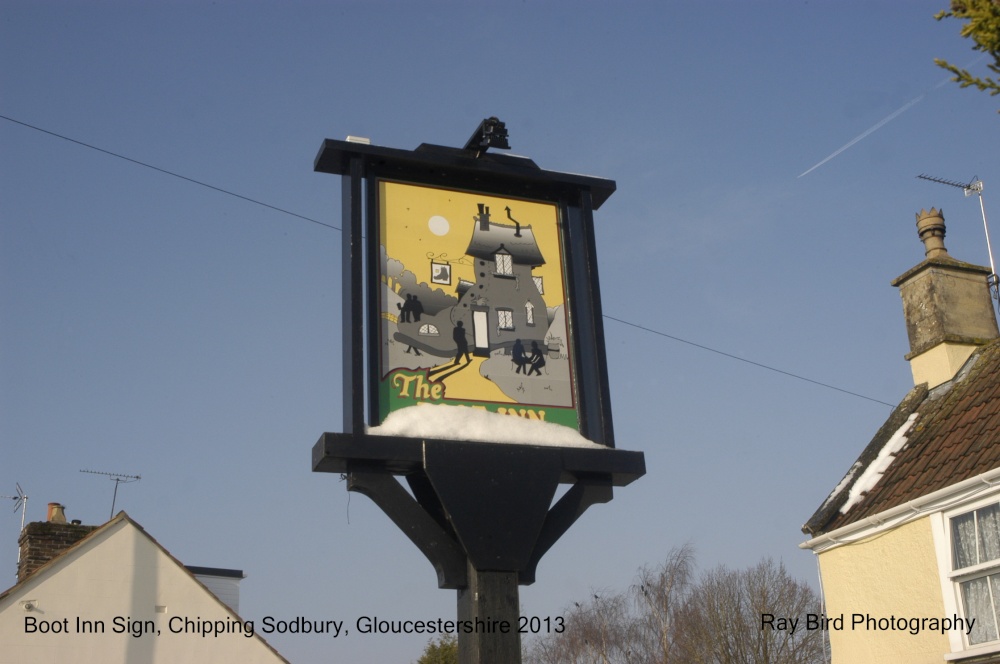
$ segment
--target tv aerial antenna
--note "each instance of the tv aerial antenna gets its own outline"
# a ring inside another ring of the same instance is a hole
[[[115,487],[114,491],[110,518],[114,518],[114,510],[117,494],[119,484],[130,483],[141,480],[141,475],[133,475],[81,469],[80,472],[98,475],[106,476],[115,482]]]
[[[23,530],[26,510],[26,505],[28,500],[28,496],[24,492],[18,483],[16,483],[16,493],[18,494],[13,496],[9,495],[2,495],[0,498],[5,498],[15,500],[14,512],[16,513],[20,509],[22,510],[21,519],[21,530]]]
[[[29,497],[24,492],[18,483],[16,483],[16,495],[2,495],[0,498],[5,498],[15,500],[14,513],[21,509],[21,525],[20,523],[21,533],[24,529],[24,525],[26,509],[26,505]],[[21,556],[20,545],[18,548],[17,569],[20,569]]]
[[[983,182],[976,176],[967,184],[921,174],[918,178],[962,189],[966,197],[977,195],[979,199],[990,263],[991,274],[986,278],[991,291],[993,299],[997,301],[998,308],[1000,305],[1000,285],[995,267],[983,198]]]

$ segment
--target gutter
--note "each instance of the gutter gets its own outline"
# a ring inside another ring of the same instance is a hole
[[[798,545],[800,549],[811,550],[817,553],[839,546],[853,543],[887,529],[893,528],[913,520],[931,511],[940,511],[982,492],[1000,485],[1000,466],[976,476],[948,486],[861,520],[848,524],[828,533],[820,535]]]

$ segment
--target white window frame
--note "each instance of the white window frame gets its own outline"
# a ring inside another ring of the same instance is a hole
[[[936,552],[944,606],[945,616],[958,615],[967,620],[960,584],[971,579],[987,576],[991,572],[1000,574],[1000,559],[989,561],[957,570],[953,569],[952,519],[986,507],[1000,503],[1000,492],[991,489],[988,496],[975,501],[969,501],[958,507],[931,514],[931,523]],[[948,633],[952,653],[945,654],[944,661],[956,661],[987,654],[1000,653],[1000,624],[998,624],[998,640],[970,645],[964,631],[953,630]]]
[[[986,579],[994,614],[994,638],[975,644],[968,643],[969,647],[976,646],[980,647],[994,644],[1000,645],[1000,620],[997,616],[997,608],[1000,604],[1000,593],[994,594],[992,585],[989,581],[991,576],[1000,574],[1000,553],[994,558],[985,561],[979,560],[978,550],[980,529],[978,512],[993,507],[1000,509],[1000,501],[991,501],[983,505],[964,511],[949,515],[947,521],[950,546],[950,566],[949,577],[956,587],[956,594],[962,609],[962,615],[965,616],[965,603],[961,588],[962,584],[979,579]],[[972,514],[976,540],[973,544],[977,551],[975,563],[955,570],[956,563],[954,542],[955,536],[955,519]]]

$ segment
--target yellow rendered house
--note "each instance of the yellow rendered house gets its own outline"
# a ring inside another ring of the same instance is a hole
[[[942,212],[934,209],[917,214],[917,229],[927,251],[925,260],[892,282],[900,289],[911,350],[908,356],[916,383],[802,530],[811,538],[800,546],[818,555],[825,611],[813,624],[828,629],[833,664],[1000,663],[1000,340],[988,280],[991,270],[952,259],[944,248],[944,221]]]

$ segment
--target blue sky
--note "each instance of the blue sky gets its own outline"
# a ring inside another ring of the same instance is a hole
[[[934,56],[965,64],[977,58],[955,23],[932,20],[945,2],[572,3],[568,2],[160,2],[1,2],[0,7],[0,332],[0,493],[12,494],[18,481],[30,496],[28,520],[42,520],[47,501],[66,503],[68,517],[99,524],[108,518],[114,483],[79,469],[141,474],[142,481],[119,488],[118,504],[186,564],[244,569],[242,612],[248,618],[302,615],[324,619],[452,617],[455,593],[437,589],[431,566],[379,510],[332,475],[310,473],[310,450],[322,432],[340,430],[340,232],[130,163],[13,122],[33,125],[339,227],[339,180],[311,170],[321,140],[362,134],[378,145],[411,149],[424,142],[461,147],[481,119],[494,114],[507,123],[512,149],[548,169],[614,178],[619,189],[595,215],[605,314],[885,402],[897,403],[912,384],[899,297],[888,282],[923,258],[913,221],[920,208],[944,207],[952,256],[988,264],[979,206],[954,189],[915,179],[920,172],[959,181],[982,177],[988,217],[1000,219],[1000,100],[947,83]],[[525,615],[552,616],[594,588],[627,586],[639,565],[657,563],[674,546],[693,543],[701,567],[752,565],[765,555],[781,559],[794,575],[815,584],[815,560],[797,548],[804,524],[890,412],[887,406],[753,366],[611,320],[605,321],[617,444],[646,452],[648,475],[588,512],[541,561],[537,583],[520,591]],[[419,657],[425,638],[350,635],[341,639],[298,636],[269,639],[291,661],[407,662]],[[0,565],[13,584],[19,514],[0,515]],[[807,174],[802,174],[884,121],[880,127]]]

